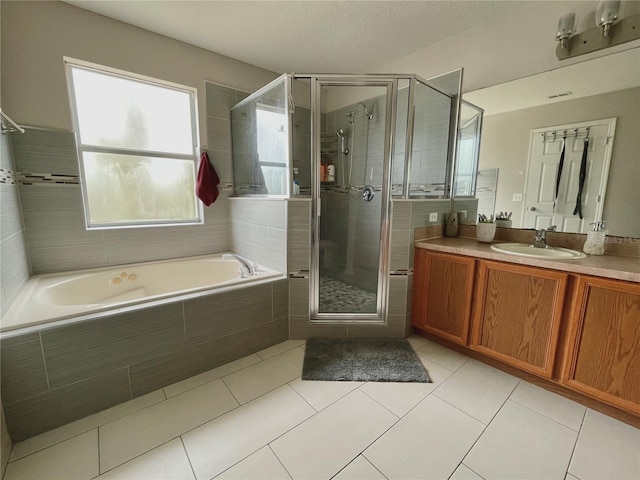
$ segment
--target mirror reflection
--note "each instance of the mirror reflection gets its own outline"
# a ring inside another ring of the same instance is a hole
[[[476,192],[480,213],[512,212],[512,226],[519,228],[541,228],[554,224],[564,232],[587,232],[594,221],[605,220],[609,235],[640,237],[640,165],[639,159],[640,144],[640,47],[465,94],[464,99],[484,110]]]

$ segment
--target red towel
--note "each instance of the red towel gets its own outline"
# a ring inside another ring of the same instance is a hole
[[[220,180],[214,168],[209,161],[208,155],[206,152],[202,152],[200,159],[200,164],[197,176],[196,193],[199,199],[207,206],[208,206],[215,202],[219,194],[217,186],[220,182]]]

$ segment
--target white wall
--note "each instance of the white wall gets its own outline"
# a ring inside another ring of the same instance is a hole
[[[206,142],[206,116],[204,84],[206,80],[251,92],[273,80],[277,75],[266,70],[123,23],[58,1],[32,2],[3,2],[1,4],[2,87],[3,109],[17,122],[26,125],[71,130],[72,125],[62,57],[66,56],[198,88],[201,143]]]
[[[595,26],[594,15],[598,1],[541,1],[508,10],[503,14],[480,23],[458,34],[445,38],[439,42],[402,57],[375,70],[385,72],[401,72],[416,73],[426,79],[464,66],[463,93],[541,72],[594,58],[634,46],[640,46],[638,41],[560,62],[555,55],[555,38],[558,19],[564,13],[573,12],[577,14],[576,24],[578,33]],[[622,1],[620,9],[619,19],[640,12],[640,1]]]

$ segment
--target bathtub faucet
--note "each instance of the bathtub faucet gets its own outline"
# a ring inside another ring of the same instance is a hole
[[[256,267],[247,259],[239,255],[234,253],[229,253],[231,254],[226,254],[222,255],[222,260],[226,259],[235,258],[242,266],[243,271],[242,274],[242,278],[256,275]]]

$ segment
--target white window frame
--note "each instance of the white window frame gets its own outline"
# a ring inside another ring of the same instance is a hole
[[[95,230],[154,227],[186,225],[199,225],[204,223],[203,206],[195,194],[199,152],[199,136],[197,102],[197,88],[182,85],[100,65],[68,57],[63,58],[68,89],[70,106],[77,150],[85,223],[87,230]],[[182,154],[114,147],[109,147],[86,144],[81,143],[74,85],[72,72],[73,68],[88,70],[103,74],[164,88],[172,89],[188,94],[190,98],[190,108],[192,139],[192,154]],[[194,181],[193,192],[197,218],[184,220],[163,221],[132,221],[92,224],[90,218],[87,189],[83,158],[84,152],[95,153],[107,153],[184,160],[191,160],[194,164]]]

